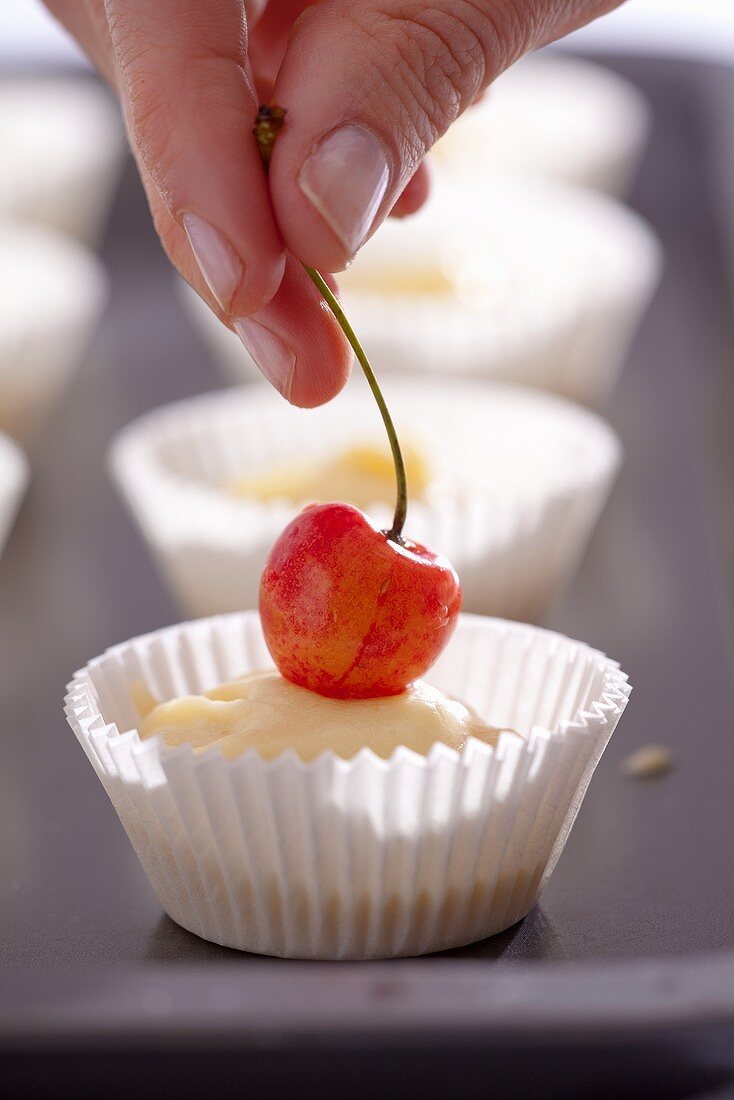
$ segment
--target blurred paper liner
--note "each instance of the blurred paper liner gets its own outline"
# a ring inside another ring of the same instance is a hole
[[[108,298],[108,280],[102,264],[93,254],[77,242],[42,227],[20,222],[0,221],[0,419],[0,429],[25,442],[37,435],[82,359],[101,317]]]
[[[651,111],[643,95],[631,82],[598,64],[547,53],[523,58],[495,81],[479,104],[466,111],[434,148],[430,158],[438,176],[483,176],[498,170],[522,172],[556,180],[625,198],[639,167],[651,126]]]
[[[429,377],[461,377],[499,379],[551,391],[592,406],[602,406],[619,379],[633,340],[661,276],[662,256],[655,234],[636,213],[603,196],[549,181],[491,174],[437,188],[424,209],[407,219],[388,219],[358,254],[350,269],[336,275],[344,308],[380,379],[390,372]],[[235,334],[223,326],[193,290],[181,284],[182,301],[229,381],[259,380],[261,376]]]
[[[621,446],[611,429],[597,416],[556,397],[498,383],[389,380],[383,387],[400,435],[423,455],[432,475],[421,499],[410,499],[406,535],[447,555],[462,581],[465,610],[537,622],[561,596],[573,576],[606,501],[621,461]],[[197,616],[257,607],[260,576],[272,543],[305,502],[318,498],[318,484],[304,501],[242,499],[231,488],[242,475],[334,456],[352,444],[367,441],[385,449],[384,430],[364,381],[357,376],[334,402],[315,410],[294,409],[271,391],[245,388],[183,401],[149,413],[120,432],[110,451],[111,470],[170,588],[187,614]],[[389,483],[386,498],[365,509],[377,524],[389,528],[395,499]]]
[[[3,149],[3,169],[0,175],[0,215],[39,222],[94,247],[100,243],[120,176],[127,149],[121,117],[112,95],[94,78],[4,77],[0,82],[0,145]]]

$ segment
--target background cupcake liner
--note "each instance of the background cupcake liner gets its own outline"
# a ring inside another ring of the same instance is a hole
[[[26,488],[29,476],[28,464],[21,450],[6,436],[0,433],[0,557],[4,548],[19,506]]]
[[[496,175],[477,177],[438,191],[426,208],[411,218],[386,223],[359,254],[350,270],[339,277],[345,310],[373,360],[381,370],[499,378],[548,389],[589,405],[601,405],[613,388],[661,274],[661,252],[651,229],[635,214],[608,198],[548,181]],[[409,264],[441,264],[449,275],[459,276],[459,294],[440,298],[377,291],[384,272],[398,273]]]
[[[546,53],[523,59],[495,81],[482,102],[465,113],[438,144],[431,157],[440,186],[453,175],[484,175],[500,169],[532,173],[622,197],[626,195],[641,161],[650,128],[650,110],[642,94],[631,83],[599,65]]]
[[[77,243],[42,227],[20,222],[0,221],[0,421],[0,429],[25,441],[36,432],[81,360],[106,304],[108,287],[105,271],[94,255]],[[39,301],[44,302],[42,311],[36,306]]]
[[[0,214],[39,222],[94,246],[99,244],[120,175],[126,151],[122,122],[110,94],[94,79],[5,77],[0,84],[0,146],[5,152],[0,180]]]
[[[388,220],[360,253],[349,271],[337,276],[345,309],[378,371],[495,378],[549,390],[591,406],[601,406],[614,387],[662,272],[661,250],[653,232],[639,216],[608,198],[554,182],[496,173],[458,180],[437,190],[425,209],[409,219]],[[464,300],[365,291],[364,276],[379,284],[381,271],[401,272],[409,255],[415,263],[441,264],[449,275],[466,268],[476,284]],[[259,371],[235,334],[223,326],[191,287],[181,286],[182,302],[228,381],[260,381]]]
[[[610,429],[598,418],[559,399],[515,387],[484,383],[413,383],[392,378],[385,389],[400,434],[423,450],[437,475],[424,501],[411,501],[406,530],[412,538],[445,552],[462,578],[464,609],[524,619],[540,617],[571,579],[609,492],[620,461],[620,446]],[[299,508],[287,501],[258,502],[235,498],[226,486],[246,471],[336,453],[353,441],[372,440],[384,449],[384,430],[364,381],[356,376],[338,400],[318,410],[295,410],[271,392],[242,389],[181,402],[146,415],[125,429],[113,443],[110,461],[112,473],[176,597],[189,614],[204,615],[257,606],[260,575],[271,545]],[[383,502],[367,510],[379,524],[389,526],[392,510]]]
[[[526,740],[503,734],[495,749],[472,739],[462,754],[439,744],[425,758],[399,747],[386,762],[365,749],[348,762],[329,752],[307,765],[290,752],[266,764],[253,750],[231,762],[214,750],[196,756],[189,745],[170,750],[157,738],[140,742],[132,693],[141,682],[159,699],[205,690],[246,671],[271,666],[255,612],[174,627],[113,648],[73,677],[66,700],[67,718],[108,793],[165,911],[184,928],[218,943],[258,953],[303,958],[372,958],[420,954],[461,945],[499,932],[523,917],[537,900],[561,852],[599,758],[626,705],[631,687],[616,663],[584,645],[531,627],[463,615],[452,643],[426,679],[471,705],[491,724],[516,728]]]

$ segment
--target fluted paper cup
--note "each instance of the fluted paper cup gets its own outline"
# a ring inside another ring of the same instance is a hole
[[[0,214],[37,221],[77,238],[94,247],[99,243],[119,179],[126,148],[122,123],[112,98],[95,79],[8,77],[0,78],[0,147],[3,151],[3,168],[0,174]]]
[[[387,761],[364,749],[348,761],[329,751],[308,765],[290,751],[268,763],[252,750],[231,761],[215,748],[196,754],[189,745],[171,749],[158,738],[140,741],[133,697],[141,684],[158,699],[206,690],[227,679],[271,665],[256,613],[243,613],[175,627],[114,647],[74,676],[65,701],[68,720],[108,794],[163,908],[177,923],[207,940],[260,954],[317,959],[361,959],[422,954],[463,945],[500,932],[522,918],[537,901],[561,853],[597,763],[627,703],[630,687],[619,666],[598,651],[550,632],[495,620],[463,616],[448,648],[427,678],[432,685],[467,702],[490,724],[518,731],[502,734],[495,748],[472,738],[462,752],[437,744],[425,757],[399,746]]]
[[[105,306],[108,290],[106,274],[97,258],[78,243],[39,226],[0,220],[0,428],[17,438],[27,439],[37,431],[81,360]]]
[[[0,433],[0,557],[4,548],[15,518],[19,506],[27,485],[29,474],[27,462],[23,453],[8,437]]]
[[[609,198],[547,181],[493,176],[440,192],[413,218],[387,221],[361,251],[350,269],[338,277],[345,309],[366,350],[380,370],[451,376],[461,375],[499,378],[550,390],[590,405],[601,405],[614,386],[660,276],[661,250],[651,230],[638,216]],[[414,289],[417,281],[438,280],[431,293]]]
[[[552,396],[496,383],[415,383],[390,378],[384,390],[400,433],[424,454],[434,474],[421,500],[411,499],[406,533],[449,557],[461,577],[465,609],[537,622],[563,591],[573,575],[609,493],[620,461],[620,446],[613,432],[595,415]],[[235,497],[230,484],[242,475],[337,453],[351,443],[366,441],[385,449],[384,428],[363,378],[357,376],[334,402],[315,410],[295,409],[270,390],[237,389],[184,401],[147,414],[122,431],[111,446],[111,471],[166,579],[187,615],[200,616],[257,606],[260,575],[273,542],[302,505],[279,499],[260,501]],[[389,527],[394,503],[391,484],[385,500],[366,509],[379,525]]]
[[[434,148],[431,158],[441,187],[444,178],[487,175],[499,169],[530,173],[625,197],[641,161],[650,128],[650,110],[644,97],[633,84],[599,65],[575,59],[546,55],[529,57],[516,64],[494,82],[481,103],[466,111]]]
[[[424,210],[408,219],[388,220],[360,252],[349,270],[337,275],[341,297],[350,320],[378,370],[425,375],[483,377],[510,381],[552,391],[594,407],[602,405],[616,384],[641,321],[659,281],[662,265],[660,247],[651,229],[638,215],[608,198],[550,181],[493,173],[438,188]],[[228,382],[262,382],[262,375],[236,335],[223,325],[192,288],[180,283],[182,303]],[[432,272],[456,285],[448,293],[428,294],[395,285]]]

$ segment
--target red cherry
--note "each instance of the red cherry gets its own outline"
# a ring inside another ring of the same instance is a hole
[[[345,503],[328,503],[306,507],[282,532],[271,552],[260,582],[260,613],[265,639],[278,669],[286,679],[326,696],[357,699],[398,694],[429,669],[450,639],[462,603],[459,579],[447,559],[414,542],[391,540],[358,509]]]

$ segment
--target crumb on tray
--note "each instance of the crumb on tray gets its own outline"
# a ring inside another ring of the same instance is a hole
[[[624,759],[620,766],[624,775],[631,778],[642,779],[656,778],[665,774],[675,767],[675,758],[672,752],[664,746],[652,744],[640,748]]]

